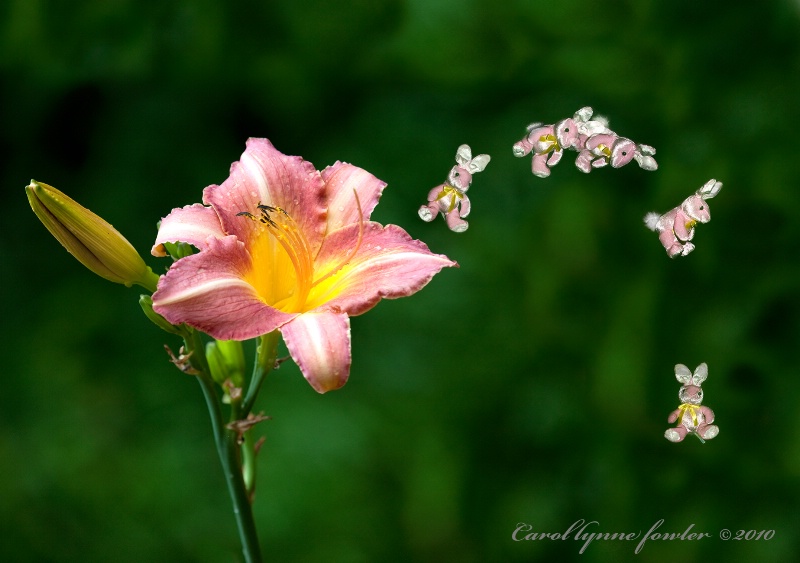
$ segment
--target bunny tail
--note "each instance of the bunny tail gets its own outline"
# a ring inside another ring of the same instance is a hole
[[[655,212],[648,212],[644,218],[644,222],[647,228],[653,231],[657,231],[657,225],[660,218],[659,214]]]

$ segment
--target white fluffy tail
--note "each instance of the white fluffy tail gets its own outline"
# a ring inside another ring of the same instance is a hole
[[[647,228],[653,231],[656,231],[658,222],[659,222],[660,216],[657,212],[648,212],[644,218],[644,222]]]

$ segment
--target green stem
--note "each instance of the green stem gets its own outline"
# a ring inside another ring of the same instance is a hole
[[[247,418],[251,412],[265,376],[274,368],[277,356],[277,348],[280,338],[280,334],[277,330],[260,337],[256,352],[256,359],[247,394],[242,402],[232,405],[232,416],[235,412],[237,420]],[[255,492],[256,468],[256,459],[255,442],[250,431],[244,433],[244,443],[242,447],[242,470],[246,488],[249,498],[252,499]]]
[[[159,278],[160,277],[156,274],[148,267],[141,280],[134,282],[152,293],[156,291]]]
[[[257,349],[256,359],[253,372],[248,390],[239,412],[240,418],[246,417],[251,411],[265,376],[273,369],[277,358],[277,348],[280,338],[280,334],[277,330],[260,337]]]
[[[185,343],[187,351],[192,351],[192,365],[200,372],[197,376],[207,404],[216,446],[230,495],[239,532],[244,558],[247,563],[260,563],[261,557],[257,532],[247,491],[243,478],[236,432],[227,428],[224,423],[220,400],[208,371],[208,366],[200,336],[197,331],[192,330],[191,341],[187,339]]]

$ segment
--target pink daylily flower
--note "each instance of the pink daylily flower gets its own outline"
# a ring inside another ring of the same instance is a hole
[[[445,256],[431,253],[423,242],[411,238],[402,228],[394,225],[383,226],[368,220],[386,184],[361,168],[340,161],[320,172],[302,158],[281,154],[267,139],[249,139],[241,160],[233,164],[227,181],[205,188],[202,203],[173,210],[162,222],[151,253],[165,257],[164,242],[188,242],[200,252],[177,260],[160,280],[153,297],[153,309],[174,324],[185,323],[220,340],[245,340],[280,329],[289,352],[312,387],[320,393],[340,388],[348,379],[351,362],[349,317],[367,312],[383,298],[400,298],[420,291],[441,268],[458,265]]]

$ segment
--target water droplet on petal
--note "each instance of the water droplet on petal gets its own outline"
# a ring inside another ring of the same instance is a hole
[[[341,212],[344,212],[345,209],[344,206],[341,206],[337,209]]]

